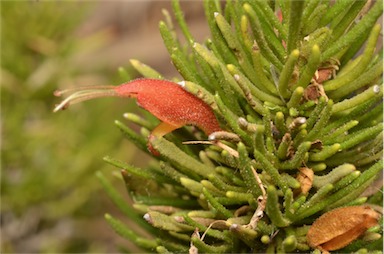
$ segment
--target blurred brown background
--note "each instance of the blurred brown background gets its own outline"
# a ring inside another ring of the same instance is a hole
[[[86,65],[86,68],[97,68],[104,65],[111,69],[115,69],[120,66],[126,66],[129,58],[137,59],[155,68],[166,76],[171,77],[178,74],[170,63],[170,59],[158,30],[158,22],[163,19],[162,9],[166,9],[171,13],[171,5],[170,1],[115,1],[109,2],[106,1],[97,3],[97,6],[84,23],[80,25],[75,34],[81,37],[88,34],[98,32],[109,34],[110,43],[96,52],[82,56],[77,59],[80,65]],[[209,36],[208,26],[205,22],[203,6],[202,2],[198,1],[182,1],[181,5],[185,13],[185,18],[190,27],[192,33],[195,37],[197,41],[202,41]]]

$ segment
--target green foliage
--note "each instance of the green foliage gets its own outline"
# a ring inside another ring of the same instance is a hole
[[[153,238],[146,240],[144,235],[130,229],[110,215],[106,215],[107,220],[117,233],[135,243],[146,251],[156,251],[160,253],[194,251],[215,253],[232,252],[307,252],[311,249],[305,236],[309,225],[322,214],[333,208],[367,203],[367,197],[359,197],[382,170],[382,68],[382,55],[375,49],[381,28],[376,22],[383,10],[382,1],[377,1],[367,10],[364,1],[299,1],[227,1],[225,5],[218,1],[205,0],[204,4],[207,21],[212,37],[203,43],[196,42],[186,24],[178,1],[173,1],[173,12],[186,40],[185,44],[179,40],[170,16],[166,11],[165,20],[158,25],[173,64],[186,82],[184,88],[211,106],[224,129],[237,135],[241,141],[221,141],[221,147],[218,143],[189,145],[180,143],[188,139],[201,140],[204,134],[188,126],[164,138],[155,139],[151,145],[161,154],[151,165],[142,170],[107,156],[105,160],[123,170],[123,178],[130,194],[135,203],[134,207],[153,228]],[[140,134],[120,122],[115,123],[128,139],[144,150],[149,129],[158,122],[152,118],[144,119],[130,114],[127,119],[141,127]],[[110,196],[129,218],[143,225],[142,219],[127,206],[103,177],[98,175]],[[306,184],[297,177],[300,168],[307,168],[315,173],[313,187],[307,192],[300,189]],[[162,77],[157,71],[132,59],[132,66],[145,77]],[[377,250],[377,241],[352,242],[347,248]],[[132,183],[138,179],[146,185],[141,187]],[[368,202],[383,202],[373,198]],[[281,23],[275,12],[282,15]],[[362,54],[355,55],[362,48]]]
[[[108,122],[112,128],[114,117],[105,108],[118,108],[119,105],[110,101],[105,101],[66,115],[52,114],[52,108],[56,101],[52,94],[59,86],[84,83],[86,77],[101,84],[105,82],[108,72],[88,73],[86,69],[76,63],[79,56],[86,50],[91,51],[97,45],[102,45],[105,38],[92,34],[79,38],[74,32],[86,15],[92,8],[92,4],[84,2],[42,1],[1,1],[1,110],[2,141],[1,146],[1,231],[1,253],[23,253],[27,252],[46,253],[85,252],[106,252],[105,243],[94,243],[95,235],[89,234],[101,213],[100,184],[94,177],[95,168],[102,170],[109,165],[102,166],[102,157],[106,151],[123,156],[129,160],[127,149],[121,149],[121,137],[119,131],[106,132],[104,123]],[[83,223],[88,221],[90,227],[84,227]],[[77,128],[72,128],[75,121]],[[79,230],[74,235],[72,230]],[[91,125],[89,119],[93,119]]]

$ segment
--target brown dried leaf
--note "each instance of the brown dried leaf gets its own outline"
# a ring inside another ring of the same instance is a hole
[[[326,94],[322,85],[322,84],[315,83],[310,85],[305,89],[304,94],[304,98],[308,101],[313,101],[317,102],[319,97],[324,96],[326,96]]]
[[[319,84],[321,84],[326,81],[330,79],[331,78],[333,73],[334,73],[335,69],[331,67],[328,68],[320,69],[319,69],[316,74],[314,78],[315,78],[315,81]]]
[[[298,170],[300,171],[296,178],[299,182],[301,186],[300,185],[300,189],[301,193],[306,194],[307,194],[310,189],[312,188],[314,173],[312,169],[305,167],[303,167]]]
[[[369,228],[377,224],[380,215],[368,206],[353,206],[347,207],[338,208],[324,214],[315,221],[310,228],[307,234],[307,239],[308,243],[311,247],[326,251],[336,250],[346,246],[360,236]]]

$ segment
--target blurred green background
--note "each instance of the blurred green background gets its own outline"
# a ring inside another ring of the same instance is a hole
[[[173,75],[173,69],[157,29],[158,22],[161,18],[161,8],[169,8],[170,2],[132,1],[67,1],[7,1],[1,1],[1,135],[1,253],[101,253],[118,251],[116,245],[120,242],[126,245],[108,226],[103,217],[105,212],[120,214],[107,197],[94,173],[100,169],[125,194],[123,183],[113,176],[119,171],[101,160],[106,154],[139,166],[145,165],[144,153],[137,151],[121,134],[113,123],[115,119],[123,120],[123,112],[138,110],[133,100],[103,99],[76,105],[65,111],[52,114],[52,108],[61,100],[52,96],[53,90],[82,85],[116,85],[125,81],[117,74],[117,67],[122,66],[127,69],[132,78],[138,76],[129,65],[129,58],[136,58],[157,68],[166,75]]]

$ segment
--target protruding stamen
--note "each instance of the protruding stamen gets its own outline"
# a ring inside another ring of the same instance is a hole
[[[60,97],[61,96],[64,94],[68,93],[72,93],[80,91],[84,91],[101,90],[112,90],[118,86],[106,85],[101,85],[99,86],[82,86],[69,88],[62,90],[58,90],[54,91],[54,96]]]
[[[70,89],[59,91],[55,91],[54,94],[56,96],[61,96],[65,93],[74,91],[78,91],[69,96],[54,108],[53,112],[56,112],[60,110],[66,109],[69,105],[74,104],[95,98],[105,97],[118,96],[117,91],[113,90],[114,86],[94,86],[92,87],[82,87]]]

